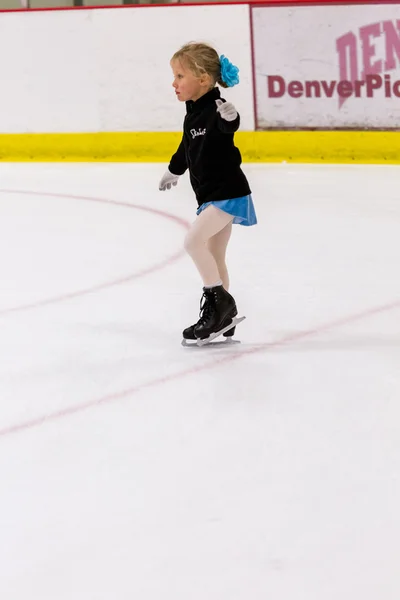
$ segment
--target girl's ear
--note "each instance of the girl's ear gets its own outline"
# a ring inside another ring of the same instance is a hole
[[[200,77],[200,81],[201,85],[210,87],[213,83],[212,79],[210,75],[206,73],[203,73]]]

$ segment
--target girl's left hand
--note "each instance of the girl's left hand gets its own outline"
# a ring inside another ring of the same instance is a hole
[[[223,102],[222,100],[218,99],[216,100],[217,108],[218,106],[217,111],[224,120],[229,121],[234,121],[237,117],[238,114],[236,109],[232,103],[228,102]]]

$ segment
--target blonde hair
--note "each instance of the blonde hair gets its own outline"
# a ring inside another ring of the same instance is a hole
[[[178,60],[185,64],[197,77],[207,74],[212,78],[214,86],[216,83],[226,89],[228,86],[221,78],[220,58],[216,50],[209,45],[204,43],[191,42],[182,46],[173,56],[171,60]]]

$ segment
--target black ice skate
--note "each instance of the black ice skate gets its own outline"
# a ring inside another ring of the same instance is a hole
[[[196,338],[195,332],[195,328],[199,322],[195,324],[190,326],[183,331],[183,338],[186,340],[191,340],[195,341],[199,338]],[[232,337],[234,336],[236,327],[234,326],[224,333],[223,334],[224,337]]]
[[[221,285],[211,288],[203,288],[203,297],[204,299],[200,318],[194,329],[194,333],[197,339],[197,345],[203,345],[208,343],[220,335],[232,332],[236,325],[244,319],[244,317],[238,319],[236,304],[234,299]]]
[[[195,330],[196,326],[200,325],[203,318],[206,312],[208,315],[208,309],[206,305],[208,301],[208,297],[205,292],[202,297],[200,308],[200,312],[201,318],[194,324],[186,328],[183,332],[183,340],[189,340],[196,341],[197,339],[195,334]],[[235,332],[236,327],[233,327],[224,333],[224,337],[233,337]]]
[[[204,289],[200,307],[200,318],[196,324],[192,325],[184,330],[182,344],[184,346],[202,346],[208,343],[220,335],[222,335],[226,338],[224,342],[216,342],[224,345],[240,342],[232,339],[235,332],[236,325],[242,321],[245,317],[239,318],[235,317],[226,320],[222,329],[214,332],[202,339],[196,336],[196,328],[199,326],[203,326],[215,312],[215,304],[216,306],[214,295],[210,289]],[[225,295],[232,299],[235,311],[235,309],[237,314],[236,306],[232,297],[221,286],[217,286],[222,290]],[[188,344],[187,340],[196,341],[196,344]],[[219,293],[221,296],[221,291]]]

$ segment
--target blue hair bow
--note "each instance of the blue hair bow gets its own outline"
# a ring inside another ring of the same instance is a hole
[[[222,55],[221,54],[220,59],[221,78],[224,83],[229,87],[233,87],[235,85],[239,83],[239,75],[238,77],[239,70],[236,66],[232,64],[226,56]]]

